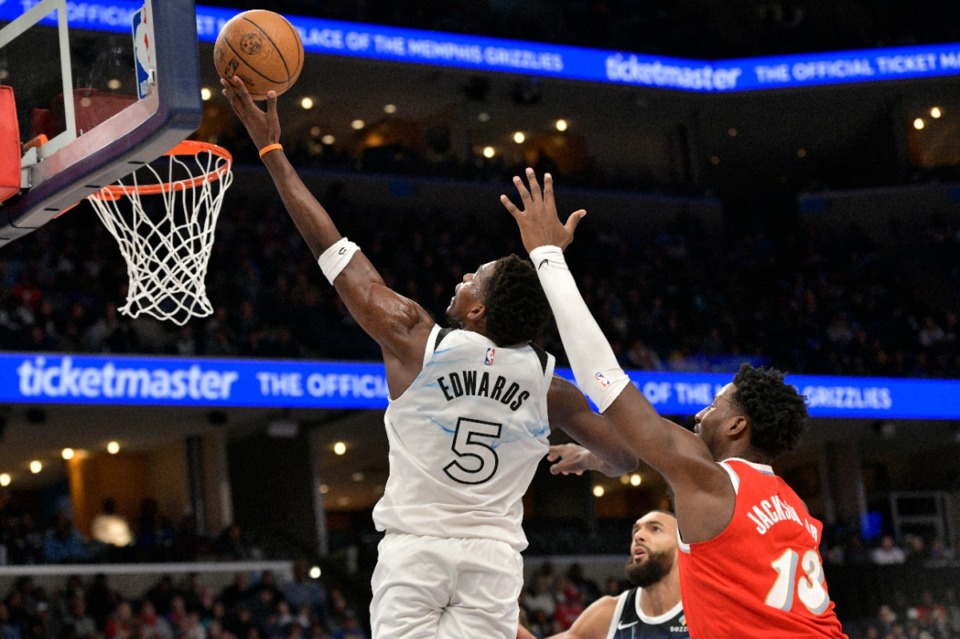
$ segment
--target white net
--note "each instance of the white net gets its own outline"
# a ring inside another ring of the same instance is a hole
[[[204,283],[214,238],[214,232],[225,192],[232,182],[231,157],[227,151],[210,144],[189,141],[183,143],[154,163],[146,165],[116,184],[88,197],[103,223],[117,241],[127,265],[129,284],[126,304],[118,310],[134,319],[143,313],[183,326],[190,318],[208,316],[214,313]]]

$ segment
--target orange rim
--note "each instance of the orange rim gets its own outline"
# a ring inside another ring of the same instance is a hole
[[[220,164],[210,173],[175,181],[141,185],[108,185],[88,197],[103,200],[115,201],[132,194],[149,195],[156,195],[172,191],[192,189],[205,182],[218,180],[229,171],[232,163],[232,156],[230,152],[223,148],[214,144],[195,140],[184,140],[163,155],[166,156],[196,156],[206,151],[227,161]]]

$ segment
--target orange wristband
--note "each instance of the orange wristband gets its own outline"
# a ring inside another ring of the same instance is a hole
[[[275,150],[283,150],[282,144],[277,143],[272,143],[274,144],[269,144],[265,146],[259,150],[259,155],[261,159],[268,153]]]

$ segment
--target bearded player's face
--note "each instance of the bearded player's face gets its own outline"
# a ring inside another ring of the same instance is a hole
[[[658,582],[671,571],[676,560],[677,542],[676,519],[671,515],[658,511],[653,511],[637,520],[632,530],[631,543],[631,556],[625,567],[626,578],[635,586],[646,587]]]

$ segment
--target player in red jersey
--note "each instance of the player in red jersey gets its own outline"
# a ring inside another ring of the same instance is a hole
[[[757,369],[745,363],[731,382],[718,391],[712,403],[697,414],[693,433],[661,417],[619,366],[611,348],[582,299],[559,247],[567,246],[584,211],[576,211],[564,225],[558,221],[551,175],[545,175],[542,191],[533,169],[526,169],[527,187],[519,177],[513,178],[524,208],[517,208],[505,194],[500,201],[515,218],[551,306],[578,385],[591,397],[602,413],[623,428],[622,435],[635,453],[664,476],[673,493],[681,549],[679,560],[682,599],[690,634],[695,639],[843,638],[843,633],[826,589],[818,546],[823,525],[811,516],[800,499],[769,465],[779,454],[796,446],[807,419],[805,399],[775,370]],[[552,473],[579,473],[587,469],[605,471],[604,465],[591,453],[583,451],[555,463]]]

